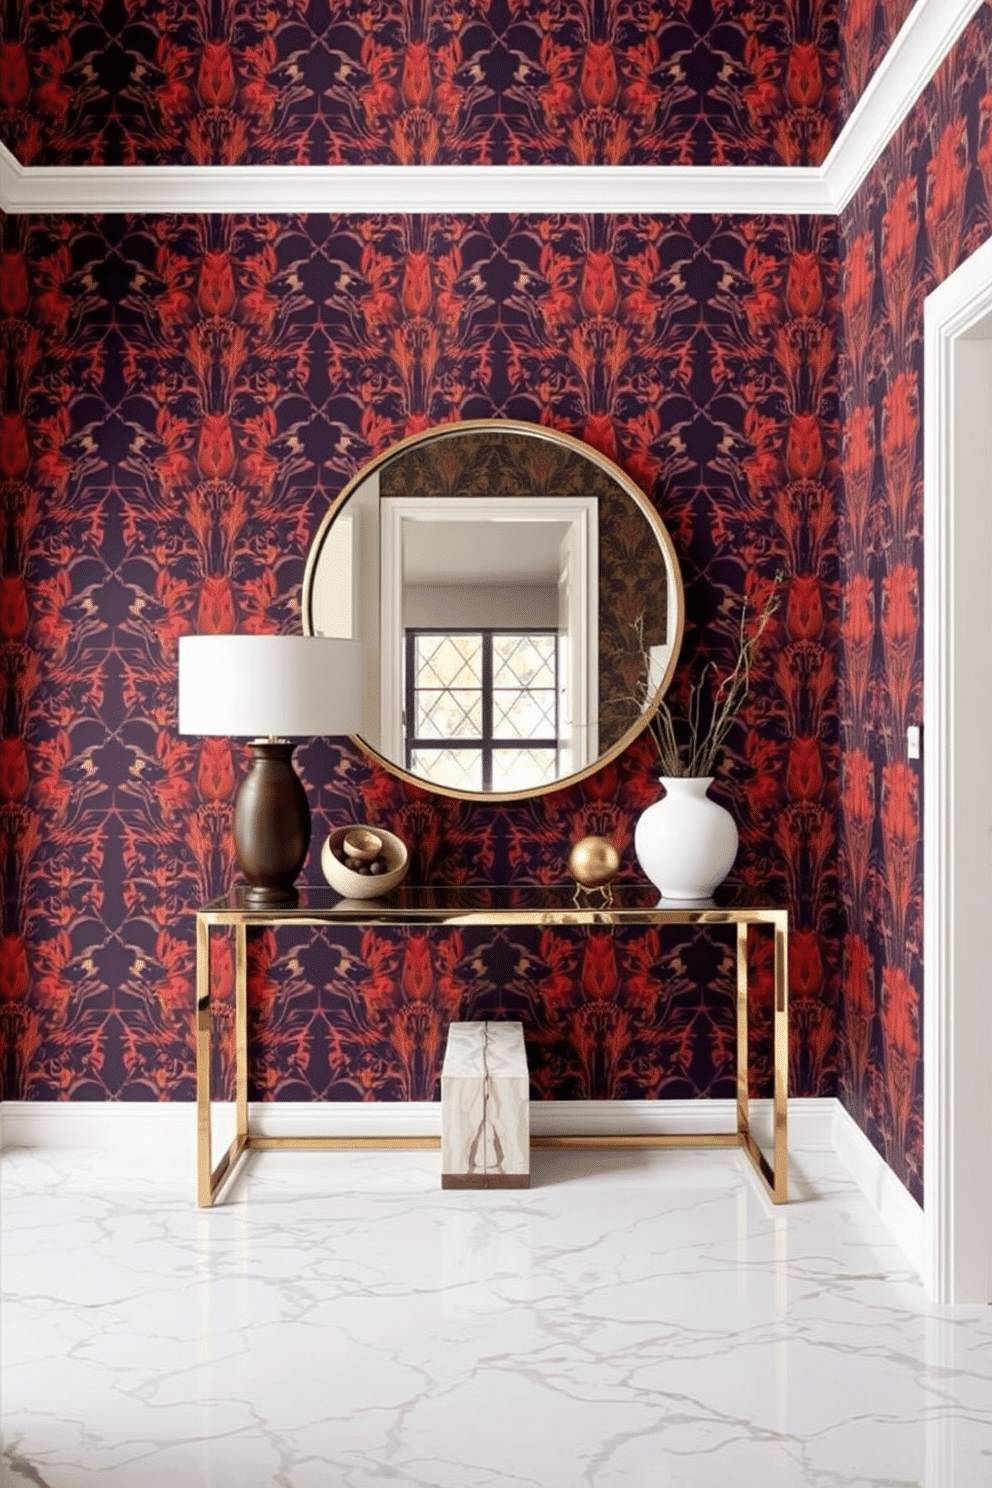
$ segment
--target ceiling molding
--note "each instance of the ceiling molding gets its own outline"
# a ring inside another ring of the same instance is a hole
[[[9,213],[15,212],[19,178],[23,173],[24,169],[6,147],[0,142],[0,210]]]
[[[761,167],[405,166],[23,167],[5,150],[0,165],[3,208],[10,213],[168,212],[173,213],[493,213],[649,213],[696,212],[821,214],[832,210],[821,169]]]
[[[0,209],[11,214],[141,213],[485,213],[702,213],[815,215],[839,213],[849,201],[969,20],[986,0],[918,0],[822,167],[476,166],[243,166],[25,167],[0,144]]]

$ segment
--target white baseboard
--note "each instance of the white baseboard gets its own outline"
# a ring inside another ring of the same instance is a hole
[[[35,1148],[108,1149],[116,1151],[137,1150],[150,1146],[158,1149],[179,1147],[186,1142],[195,1142],[196,1119],[195,1106],[192,1102],[162,1103],[6,1101],[0,1104],[0,1148]]]
[[[193,1102],[161,1103],[15,1102],[0,1104],[0,1145],[7,1147],[177,1148],[194,1143],[196,1116]],[[532,1101],[529,1120],[533,1135],[642,1134],[733,1131],[736,1118],[736,1103],[730,1100]],[[440,1136],[440,1102],[355,1103],[262,1103],[250,1105],[251,1129],[261,1135],[303,1134],[348,1137],[393,1137]],[[835,1100],[831,1099],[794,1099],[789,1102],[790,1149],[830,1149]],[[752,1121],[757,1133],[770,1126],[771,1101],[751,1102]],[[229,1116],[229,1107],[214,1103],[215,1120]]]
[[[193,1102],[154,1103],[7,1102],[0,1105],[0,1147],[107,1149],[123,1152],[171,1150],[179,1159],[191,1159],[195,1149],[196,1113]],[[836,1098],[791,1099],[789,1103],[789,1152],[834,1150],[914,1266],[922,1271],[924,1248],[923,1212]],[[634,1101],[555,1101],[530,1103],[531,1132],[536,1135],[650,1134],[733,1131],[737,1109],[733,1100]],[[440,1136],[440,1103],[335,1103],[252,1103],[250,1115],[252,1130],[261,1135],[305,1134],[348,1137]],[[752,1125],[759,1140],[771,1130],[771,1101],[751,1102]],[[215,1120],[231,1119],[231,1110],[215,1103]]]
[[[924,1275],[925,1251],[924,1212],[840,1102],[834,1101],[831,1145],[900,1248],[920,1275]]]

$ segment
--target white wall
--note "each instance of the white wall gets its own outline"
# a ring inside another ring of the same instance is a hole
[[[406,628],[436,627],[447,628],[557,628],[558,618],[557,587],[541,585],[454,585],[405,586],[403,622]]]

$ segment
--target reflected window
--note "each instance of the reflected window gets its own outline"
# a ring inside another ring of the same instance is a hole
[[[558,633],[552,629],[513,631],[492,629],[462,630],[407,629],[404,728],[407,770],[447,789],[512,791],[528,789],[555,781],[559,763],[558,695]]]

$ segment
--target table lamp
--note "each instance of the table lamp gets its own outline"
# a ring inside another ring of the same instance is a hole
[[[244,897],[251,906],[260,907],[296,902],[295,880],[304,862],[310,841],[310,812],[305,790],[292,762],[295,737],[351,735],[360,729],[362,709],[362,648],[359,641],[318,636],[210,634],[179,638],[179,733],[202,735],[246,736],[251,739],[252,763],[235,803],[233,829],[237,859],[248,886]]]

